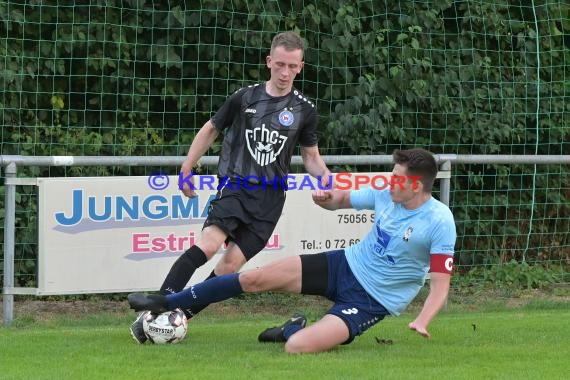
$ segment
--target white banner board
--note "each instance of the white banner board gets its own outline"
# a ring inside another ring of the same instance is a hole
[[[161,179],[169,184],[164,190],[157,190],[150,187],[149,177],[39,178],[39,233],[38,240],[39,252],[38,295],[148,291],[157,291],[174,261],[197,240],[206,217],[209,203],[216,195],[215,188],[197,191],[199,197],[188,199],[178,189],[176,175]],[[294,175],[296,188],[288,191],[283,214],[264,250],[248,263],[243,269],[259,266],[270,260],[300,253],[313,253],[346,247],[361,238],[371,228],[374,212],[358,212],[351,210],[326,211],[312,203],[311,194],[316,185],[316,179],[310,187],[305,181],[307,175]],[[211,261],[197,271],[189,283],[199,282],[209,274],[223,253],[223,247]]]

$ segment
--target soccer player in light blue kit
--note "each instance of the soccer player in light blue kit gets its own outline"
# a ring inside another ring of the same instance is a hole
[[[382,191],[371,187],[354,191],[320,190],[312,193],[315,204],[329,210],[349,208],[375,210],[375,219],[371,231],[358,243],[346,249],[284,258],[257,269],[212,278],[176,294],[164,295],[133,293],[128,296],[131,309],[159,312],[225,300],[245,292],[279,291],[323,296],[335,302],[323,318],[306,328],[306,317],[296,314],[280,326],[267,329],[260,334],[259,340],[263,342],[284,342],[287,353],[318,352],[328,350],[340,344],[346,344],[388,315],[398,316],[415,297],[423,285],[427,273],[430,272],[430,292],[418,316],[408,326],[424,337],[430,337],[427,327],[446,302],[450,286],[456,233],[453,215],[447,206],[432,197],[432,187],[437,174],[437,165],[433,155],[422,149],[395,151],[391,185]]]

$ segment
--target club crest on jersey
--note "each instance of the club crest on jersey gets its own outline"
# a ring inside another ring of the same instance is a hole
[[[413,230],[412,226],[408,227],[404,234],[402,238],[404,241],[408,242],[412,234]]]
[[[261,166],[265,166],[275,161],[284,147],[287,140],[287,136],[283,136],[277,131],[268,129],[264,123],[259,127],[255,128],[252,130],[246,130],[245,134],[248,150],[257,163]]]
[[[285,110],[281,111],[278,117],[281,125],[287,127],[291,126],[294,122],[294,117],[293,113],[288,110]]]

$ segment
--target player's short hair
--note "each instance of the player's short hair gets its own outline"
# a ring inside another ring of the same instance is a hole
[[[287,31],[275,35],[272,41],[270,54],[271,52],[271,55],[276,47],[282,46],[288,51],[297,50],[301,50],[304,56],[304,51],[305,45],[303,39],[296,33],[292,31]]]
[[[415,149],[403,150],[395,150],[393,154],[393,160],[395,164],[406,166],[408,175],[416,175],[422,177],[418,180],[423,184],[423,191],[427,193],[431,193],[438,171],[437,163],[433,155],[426,150],[419,148],[413,148]]]

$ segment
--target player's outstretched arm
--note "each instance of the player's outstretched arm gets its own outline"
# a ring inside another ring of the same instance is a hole
[[[335,210],[339,209],[352,208],[350,200],[350,192],[333,188],[334,189],[328,190],[318,190],[313,192],[312,196],[314,203],[325,209],[330,210]]]
[[[408,326],[410,329],[414,330],[424,337],[429,338],[430,334],[427,329],[429,324],[445,304],[449,292],[451,275],[452,274],[432,272],[430,275],[430,291],[421,311],[414,321],[410,322]]]
[[[317,145],[310,147],[301,147],[301,154],[305,168],[310,175],[316,178],[319,178],[321,182],[321,188],[332,188],[332,173],[330,172],[321,156]]]

